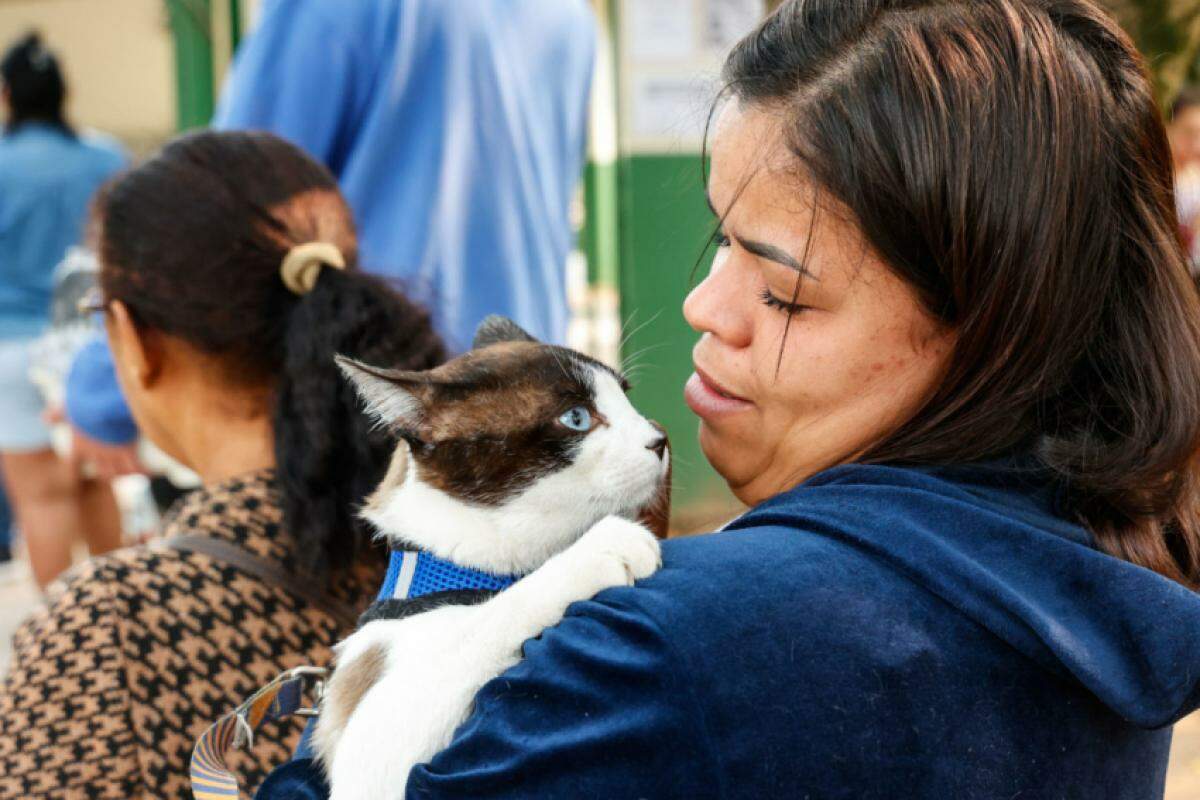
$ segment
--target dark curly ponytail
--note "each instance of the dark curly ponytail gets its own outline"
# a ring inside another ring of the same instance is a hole
[[[353,391],[341,378],[332,356],[341,352],[368,362],[420,371],[442,362],[445,353],[426,312],[379,279],[359,271],[352,217],[329,172],[292,145],[267,133],[201,132],[176,139],[151,160],[107,186],[96,206],[100,225],[101,284],[107,300],[122,300],[137,323],[179,338],[217,358],[230,385],[269,386],[274,396],[273,423],[278,477],[283,495],[285,525],[296,541],[298,562],[315,575],[353,564],[368,546],[369,534],[354,513],[359,502],[380,480],[395,445],[362,414]],[[321,268],[310,292],[297,294],[286,288],[279,270],[291,248],[311,242],[334,244],[344,257],[345,269]]]
[[[313,290],[304,296],[290,316],[285,339],[285,359],[274,410],[275,445],[279,477],[286,497],[285,516],[309,561],[321,553],[331,566],[345,566],[365,540],[360,522],[347,516],[378,483],[397,443],[365,418],[353,389],[334,367],[333,354],[352,354],[368,363],[405,364],[405,369],[427,369],[443,361],[444,352],[426,314],[393,292],[380,280],[356,271],[323,270]],[[328,534],[352,529],[358,532],[352,539]]]

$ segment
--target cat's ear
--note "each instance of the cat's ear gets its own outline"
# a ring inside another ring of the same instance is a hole
[[[473,344],[473,349],[477,349],[494,344],[506,342],[534,342],[538,341],[510,319],[497,315],[491,315],[484,319],[477,328]]]
[[[341,370],[354,387],[365,405],[367,413],[386,425],[403,431],[416,432],[423,421],[425,410],[418,393],[423,383],[419,373],[378,368],[338,354],[334,359]]]

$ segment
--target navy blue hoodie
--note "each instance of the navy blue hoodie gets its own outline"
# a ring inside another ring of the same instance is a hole
[[[831,470],[749,512],[721,533],[667,543],[663,570],[636,588],[610,591],[573,607],[562,624],[526,646],[526,660],[480,692],[475,712],[445,751],[410,776],[408,798],[1068,798],[1156,798],[1162,795],[1172,722],[1200,704],[1200,596],[1149,571],[1096,552],[1084,530],[1055,516],[1052,495],[1035,476],[993,467],[928,470],[851,466]]]
[[[721,533],[667,542],[662,571],[632,589],[612,590],[572,607],[562,623],[526,645],[524,661],[480,691],[474,712],[447,749],[409,776],[409,800],[452,798],[924,798],[935,799],[1161,798],[1172,723],[1200,703],[1200,597],[1158,575],[1095,551],[1085,531],[1055,515],[1053,497],[1035,474],[994,467],[925,470],[853,465],[828,471],[749,512]]]

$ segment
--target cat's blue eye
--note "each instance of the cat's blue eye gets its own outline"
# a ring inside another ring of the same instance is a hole
[[[558,419],[559,423],[570,430],[581,432],[585,432],[591,429],[592,425],[592,416],[588,409],[582,406],[576,406],[563,413]]]

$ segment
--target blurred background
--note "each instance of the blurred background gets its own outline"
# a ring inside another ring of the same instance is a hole
[[[574,207],[578,246],[566,265],[572,315],[570,343],[633,372],[635,404],[668,427],[672,437],[675,467],[674,530],[685,533],[707,528],[735,515],[739,509],[698,451],[694,421],[681,400],[681,389],[691,371],[690,353],[694,338],[679,312],[694,267],[705,260],[712,222],[703,194],[701,163],[702,136],[724,53],[778,3],[761,0],[592,0],[600,36],[591,100],[588,158]],[[0,45],[35,30],[62,61],[69,90],[67,119],[80,129],[95,129],[117,139],[136,161],[180,131],[208,124],[238,42],[255,29],[259,0],[0,0]],[[1200,0],[1106,0],[1147,56],[1166,115],[1180,92],[1200,77]],[[1200,722],[1188,721],[1178,727],[1168,798],[1200,798]],[[37,593],[17,562],[0,585],[0,670],[7,655],[8,636],[36,601]],[[120,492],[129,520],[146,494],[141,484]]]

